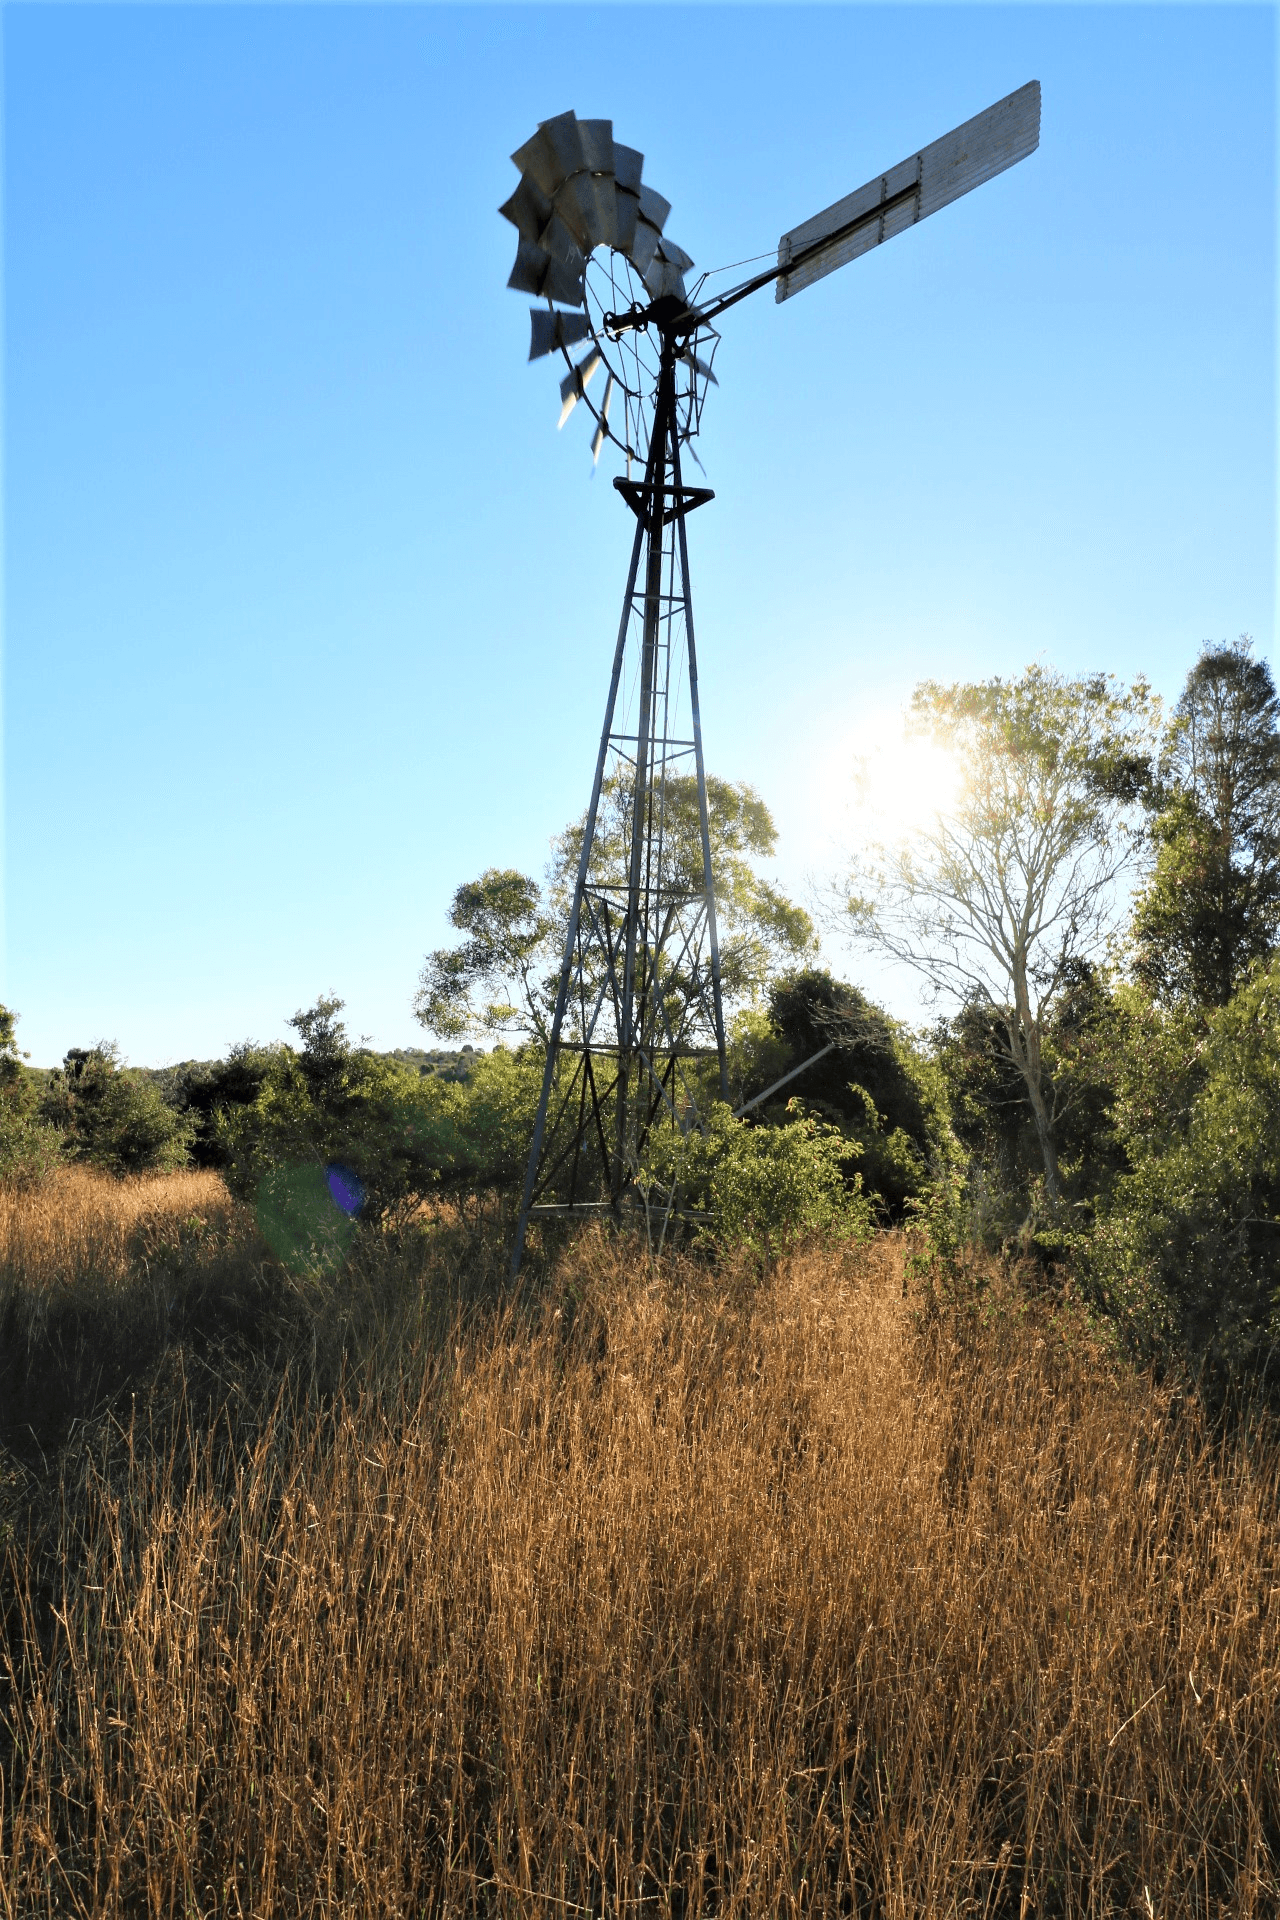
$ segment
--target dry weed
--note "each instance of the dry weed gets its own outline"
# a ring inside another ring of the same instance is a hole
[[[528,1311],[474,1315],[441,1345],[405,1327],[349,1391],[318,1405],[285,1393],[245,1446],[227,1422],[159,1446],[139,1420],[64,1472],[58,1535],[44,1548],[11,1546],[0,1684],[0,1912],[15,1915],[775,1915],[1272,1915],[1277,1909],[1280,1461],[1271,1440],[1214,1440],[1195,1412],[1033,1319],[913,1310],[896,1245],[797,1256],[755,1289],[673,1262],[654,1272],[606,1239],[586,1238],[562,1256],[553,1296]]]

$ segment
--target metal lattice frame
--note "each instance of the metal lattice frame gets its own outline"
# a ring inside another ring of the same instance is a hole
[[[726,1090],[719,956],[685,523],[687,513],[713,497],[708,489],[683,486],[675,372],[681,339],[671,330],[664,332],[645,478],[615,482],[637,519],[590,804],[587,813],[513,1257],[518,1270],[530,1216],[608,1210],[619,1216],[633,1196],[646,1145],[656,1125],[687,1130],[700,1119],[689,1063],[715,1060],[721,1096]],[[669,804],[690,771],[696,784],[701,860],[696,877],[673,870],[668,838]],[[623,862],[601,844],[601,803],[606,797],[625,804]]]
[[[699,1121],[691,1063],[716,1058],[722,1098],[727,1088],[719,957],[685,529],[686,514],[712,494],[682,484],[680,458],[698,430],[721,315],[770,283],[781,302],[1026,158],[1040,143],[1040,86],[1034,80],[782,236],[774,264],[710,298],[703,277],[690,292],[684,278],[694,261],[664,232],[670,204],[642,180],[644,155],[615,141],[610,120],[548,119],[512,158],[522,177],[502,211],[520,234],[509,286],[546,302],[531,312],[531,360],[560,351],[568,371],[560,383],[562,425],[581,400],[594,420],[593,459],[612,440],[627,460],[627,477],[614,480],[637,521],[591,800],[587,814],[513,1256],[517,1272],[531,1215],[607,1209],[620,1217],[629,1200],[642,1198],[643,1155],[656,1125],[687,1130]],[[702,850],[696,881],[677,872],[671,854],[671,803],[692,756]],[[601,805],[624,807],[620,840],[601,835]],[[607,375],[599,408],[586,389],[602,367]],[[688,720],[679,717],[686,672]],[[630,478],[643,459],[644,481]]]

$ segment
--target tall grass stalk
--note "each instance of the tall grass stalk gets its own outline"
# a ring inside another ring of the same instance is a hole
[[[146,1404],[63,1456],[50,1514],[7,1546],[0,1666],[0,1913],[18,1915],[776,1915],[1274,1915],[1280,1898],[1280,1452],[1267,1434],[1215,1438],[1191,1404],[1107,1363],[1083,1337],[1032,1314],[933,1307],[907,1295],[899,1245],[798,1253],[761,1282],[670,1260],[655,1269],[621,1244],[592,1236],[567,1248],[540,1297],[443,1323],[423,1305],[445,1282],[426,1252],[362,1365],[324,1394],[290,1366],[254,1415],[155,1421]]]

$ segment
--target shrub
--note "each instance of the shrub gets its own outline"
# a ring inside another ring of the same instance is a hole
[[[801,1114],[781,1124],[749,1125],[733,1118],[728,1108],[718,1103],[712,1110],[705,1133],[694,1131],[682,1138],[665,1132],[655,1138],[647,1186],[654,1203],[663,1208],[674,1180],[684,1203],[712,1215],[707,1235],[724,1249],[743,1248],[768,1261],[812,1234],[826,1234],[842,1240],[864,1239],[870,1232],[872,1210],[850,1165],[859,1149],[834,1128]]]
[[[272,1049],[253,1099],[219,1107],[213,1133],[233,1192],[258,1206],[263,1236],[293,1264],[330,1263],[350,1242],[344,1214],[392,1227],[407,1222],[421,1201],[435,1195],[514,1186],[522,1176],[541,1069],[533,1055],[499,1049],[476,1057],[466,1080],[409,1070],[393,1060],[350,1045],[340,1018],[342,1002],[329,997],[292,1020],[303,1046]],[[333,1181],[342,1169],[356,1181],[337,1196]]]
[[[176,1169],[186,1164],[188,1150],[195,1126],[166,1101],[160,1089],[141,1074],[124,1069],[115,1043],[102,1042],[90,1049],[72,1048],[65,1056],[62,1068],[52,1075],[39,1103],[41,1119],[61,1132],[65,1155],[119,1175]]]
[[[1265,1372],[1280,1344],[1280,962],[1279,958],[1255,969],[1231,1001],[1202,1025],[1183,1013],[1161,1011],[1135,993],[1129,997],[1129,1035],[1116,1121],[1132,1170],[1120,1177],[1087,1255],[1090,1271],[1103,1296],[1148,1346],[1174,1345],[1221,1388],[1245,1374]]]
[[[906,1030],[855,988],[819,969],[786,973],[774,983],[769,996],[769,1024],[786,1048],[786,1066],[798,1066],[831,1042],[835,1047],[781,1092],[776,1112],[794,1095],[810,1113],[855,1144],[862,1191],[875,1202],[881,1215],[899,1221],[957,1155],[942,1075],[912,1045]]]

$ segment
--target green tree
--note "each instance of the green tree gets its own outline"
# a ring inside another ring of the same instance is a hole
[[[1274,1375],[1280,1348],[1280,958],[1256,966],[1228,1004],[1202,1017],[1185,1007],[1164,1008],[1130,988],[1125,1004],[1129,1029],[1120,1062],[1115,1122],[1130,1168],[1118,1178],[1087,1252],[1087,1267],[1106,1299],[1156,1350],[1170,1342],[1222,1389],[1246,1373]]]
[[[37,1110],[37,1092],[16,1041],[16,1015],[0,1004],[0,1179],[24,1181],[48,1171],[60,1157],[62,1142],[58,1132],[40,1117]]]
[[[775,1117],[797,1105],[857,1145],[857,1165],[862,1191],[891,1218],[901,1218],[909,1202],[919,1198],[939,1163],[954,1152],[941,1076],[914,1048],[906,1031],[856,988],[817,968],[786,973],[773,982],[768,995],[769,1024],[784,1043],[786,1065],[769,1077],[776,1079],[789,1067],[813,1060],[762,1109],[762,1117]],[[830,1044],[832,1050],[819,1059],[813,1057]]]
[[[1136,976],[1162,999],[1184,999],[1203,1007],[1224,1007],[1254,961],[1269,956],[1280,933],[1280,706],[1269,667],[1252,656],[1248,635],[1233,645],[1206,646],[1190,673],[1174,714],[1151,794],[1154,864],[1135,911],[1132,930]]]
[[[53,1074],[40,1100],[40,1116],[62,1133],[67,1155],[121,1176],[183,1167],[195,1125],[166,1101],[159,1087],[142,1075],[124,1067],[115,1043],[101,1042],[91,1049],[70,1048],[60,1069]]]
[[[1103,674],[1071,680],[1034,665],[1017,680],[917,687],[911,709],[913,728],[955,756],[961,781],[954,809],[891,846],[869,847],[853,861],[843,901],[855,936],[875,942],[922,974],[935,991],[959,1003],[976,1000],[997,1015],[1032,1112],[1048,1204],[1055,1213],[1062,1199],[1062,1181],[1045,1054],[1046,1033],[1056,1001],[1082,962],[1101,954],[1120,922],[1116,883],[1137,852],[1136,804],[1148,773],[1152,703],[1144,682],[1126,690]]]
[[[261,1051],[252,1063],[255,1078],[266,1059],[253,1099],[224,1103],[215,1114],[216,1140],[233,1192],[256,1206],[268,1243],[292,1265],[332,1264],[349,1246],[357,1217],[386,1228],[410,1221],[420,1201],[433,1195],[508,1188],[521,1173],[538,1090],[536,1071],[502,1048],[477,1057],[465,1081],[415,1071],[351,1043],[341,1018],[342,1000],[328,995],[290,1021],[302,1044]]]
[[[416,1017],[431,1031],[450,1038],[468,1031],[529,1038],[546,1045],[585,823],[578,821],[557,839],[545,887],[513,870],[492,869],[456,891],[449,921],[463,937],[459,945],[431,953],[424,964],[414,1005]],[[756,1000],[776,967],[811,953],[817,944],[811,919],[759,873],[757,863],[775,853],[776,830],[767,806],[750,786],[708,777],[707,792],[724,999],[727,1010]],[[702,891],[703,868],[696,784],[693,776],[668,777],[664,815],[664,861],[671,880],[694,894]],[[624,878],[630,790],[615,779],[604,787],[597,819],[594,872]]]
[[[1035,1179],[1044,1166],[1025,1082],[1011,1054],[1005,1020],[988,1002],[973,998],[933,1030],[934,1057],[946,1084],[954,1129],[968,1160],[970,1224],[979,1239],[997,1244],[1027,1233],[1032,1225]],[[1043,1088],[1058,1151],[1063,1193],[1077,1211],[1077,1225],[1127,1162],[1114,1125],[1118,1054],[1126,1036],[1107,974],[1083,960],[1063,978],[1042,1037]]]
[[[196,1166],[223,1170],[227,1164],[226,1149],[218,1130],[218,1115],[241,1106],[254,1105],[273,1067],[275,1050],[244,1041],[231,1047],[225,1060],[184,1063],[174,1074],[165,1095],[179,1112],[191,1120],[194,1130],[189,1156]]]

